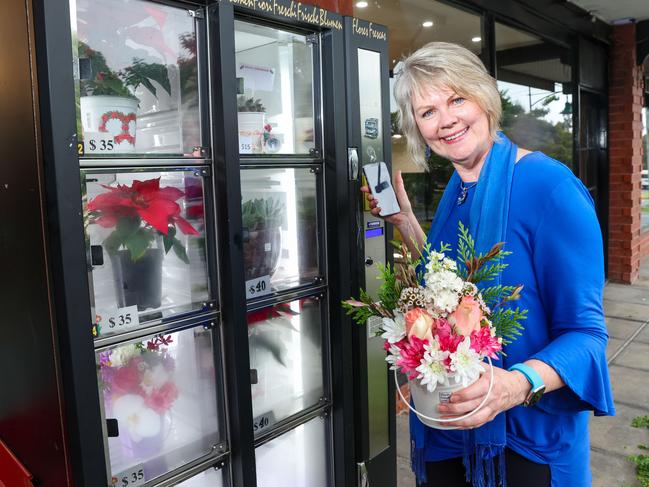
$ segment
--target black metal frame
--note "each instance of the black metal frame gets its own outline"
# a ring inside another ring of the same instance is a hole
[[[361,135],[359,100],[361,96],[358,84],[358,48],[380,53],[381,89],[383,159],[391,170],[391,144],[390,99],[388,80],[390,66],[387,40],[369,39],[354,33],[354,22],[364,26],[369,26],[366,21],[345,17],[346,48],[347,130],[349,145],[360,149]],[[355,423],[358,427],[356,438],[356,462],[372,461],[367,464],[370,482],[387,486],[396,485],[396,444],[394,443],[370,460],[369,433],[369,418],[365,412],[370,401],[368,395],[366,369],[367,357],[367,325],[356,325],[347,318],[348,326],[352,327],[352,340],[354,351],[354,382]],[[356,296],[360,287],[365,288],[364,277],[365,273],[363,227],[357,218],[362,218],[363,208],[363,195],[360,191],[361,180],[360,173],[358,179],[349,183],[348,204],[355,217],[351,219],[350,232],[356,245],[353,249],[350,262],[353,272],[351,277],[352,291]],[[395,386],[390,372],[386,366],[386,373],[388,382],[388,411],[395,411]],[[392,239],[392,227],[386,224],[385,235],[385,247],[386,263],[393,264],[392,248],[389,243]],[[396,421],[393,415],[389,415],[389,439],[396,439]],[[380,29],[387,33],[387,28],[373,23],[373,29]],[[359,174],[361,165],[359,160]]]

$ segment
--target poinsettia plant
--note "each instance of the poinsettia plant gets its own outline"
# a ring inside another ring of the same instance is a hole
[[[130,185],[119,184],[115,187],[102,185],[107,191],[98,195],[87,203],[89,224],[96,224],[102,227],[115,229],[103,242],[105,248],[110,255],[115,255],[121,249],[128,249],[133,261],[140,260],[158,237],[162,237],[165,253],[173,249],[175,254],[186,263],[190,263],[185,248],[177,236],[178,229],[186,235],[198,236],[199,232],[181,215],[181,207],[176,201],[184,196],[184,192],[174,187],[160,187],[160,177],[143,181],[136,180]]]

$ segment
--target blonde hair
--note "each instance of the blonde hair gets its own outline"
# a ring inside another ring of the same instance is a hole
[[[496,142],[502,114],[501,100],[495,79],[488,73],[481,60],[473,53],[460,45],[443,42],[431,42],[422,47],[403,60],[394,87],[394,96],[399,108],[399,120],[402,131],[406,137],[408,149],[413,161],[422,167],[427,168],[425,153],[426,143],[419,131],[415,118],[412,102],[413,95],[424,96],[432,90],[447,87],[462,97],[475,102],[487,115],[491,138]]]

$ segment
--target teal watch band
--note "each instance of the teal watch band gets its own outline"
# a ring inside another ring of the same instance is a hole
[[[517,371],[523,374],[531,385],[531,390],[523,403],[524,406],[532,406],[538,402],[545,391],[545,385],[540,375],[531,367],[523,363],[518,363],[511,366],[508,370],[511,371]]]

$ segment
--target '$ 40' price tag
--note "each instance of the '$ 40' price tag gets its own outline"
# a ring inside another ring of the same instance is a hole
[[[246,298],[249,299],[256,297],[263,296],[271,293],[270,278],[269,274],[264,276],[246,281]]]
[[[112,485],[116,487],[136,487],[143,486],[146,482],[143,465],[139,464],[128,470],[122,472],[112,477]]]

